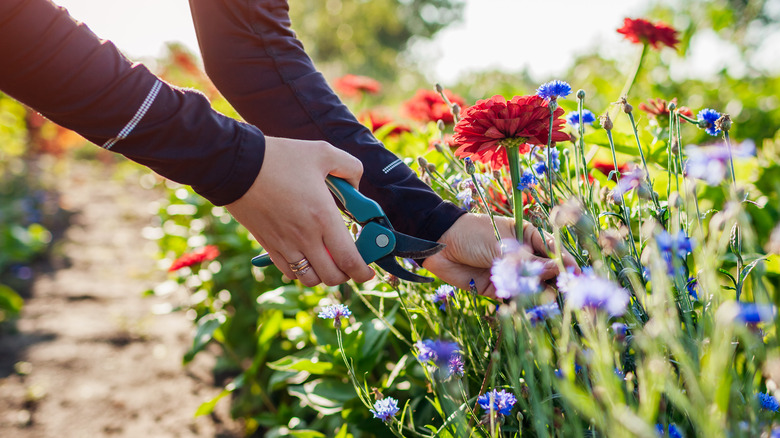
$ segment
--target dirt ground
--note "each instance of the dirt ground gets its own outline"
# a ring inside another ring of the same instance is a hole
[[[195,418],[193,414],[199,405],[219,393],[220,388],[214,386],[211,370],[215,357],[202,354],[185,369],[180,362],[191,341],[193,326],[181,312],[165,313],[166,308],[177,304],[174,297],[143,297],[143,292],[165,280],[167,274],[153,259],[154,242],[144,239],[142,229],[152,223],[155,200],[160,194],[143,188],[137,182],[138,174],[131,173],[122,181],[116,181],[113,166],[84,162],[57,164],[58,188],[62,197],[60,204],[69,214],[69,224],[55,244],[48,260],[35,267],[35,276],[15,333],[0,333],[0,437],[226,437],[241,436],[241,426],[229,418],[229,400],[220,401],[214,415]]]

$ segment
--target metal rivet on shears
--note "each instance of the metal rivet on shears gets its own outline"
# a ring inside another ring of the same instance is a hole
[[[387,235],[383,234],[378,234],[375,241],[378,247],[386,247],[389,243],[389,238]]]

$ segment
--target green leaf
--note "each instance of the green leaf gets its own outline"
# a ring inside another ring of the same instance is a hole
[[[330,380],[318,379],[304,384],[291,387],[287,390],[290,394],[301,399],[302,406],[310,406],[319,412],[324,415],[331,415],[341,411],[344,403],[357,397],[355,388],[351,384]]]
[[[306,438],[317,438],[326,437],[326,435],[320,432],[313,430],[290,430],[289,433],[291,437]]]
[[[21,296],[18,295],[14,290],[7,286],[0,284],[0,322],[7,316],[15,316],[20,312],[23,306],[24,302]]]
[[[221,399],[230,394],[231,391],[223,390],[216,397],[201,404],[197,409],[194,415],[196,417],[206,415],[208,415],[212,413],[216,405]]]
[[[207,314],[198,321],[198,325],[192,346],[189,351],[185,354],[183,361],[185,365],[190,362],[198,352],[202,351],[209,342],[213,339],[215,331],[226,321],[226,316],[222,313],[218,313],[214,314]]]
[[[280,371],[305,371],[317,375],[325,374],[333,370],[334,366],[332,362],[320,362],[317,351],[310,349],[303,352],[287,356],[273,362],[267,364],[272,369]]]

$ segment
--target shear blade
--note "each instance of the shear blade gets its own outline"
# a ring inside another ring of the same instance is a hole
[[[436,242],[434,242],[417,238],[394,231],[393,233],[396,239],[396,245],[393,251],[394,256],[416,259],[420,259],[428,257],[437,253],[444,249],[446,245]]]
[[[429,283],[434,281],[434,278],[418,275],[406,270],[397,263],[393,255],[392,254],[383,257],[375,261],[376,264],[389,273],[403,280],[421,283]]]

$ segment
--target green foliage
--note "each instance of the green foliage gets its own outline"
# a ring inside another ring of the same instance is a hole
[[[428,39],[446,26],[461,19],[463,0],[375,0],[369,1],[347,0],[301,0],[289,3],[292,27],[305,46],[307,52],[317,64],[327,71],[336,69],[336,74],[362,74],[385,80],[393,80],[402,72],[399,67],[399,52],[403,52],[414,39]]]

